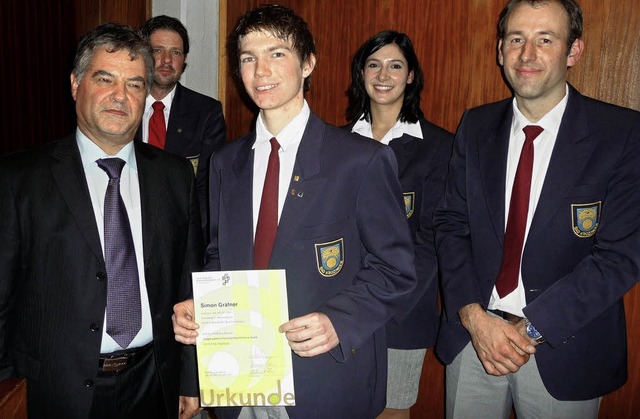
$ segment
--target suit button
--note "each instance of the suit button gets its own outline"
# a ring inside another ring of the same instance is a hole
[[[100,330],[99,327],[96,323],[91,323],[90,325],[90,329],[92,332],[96,332]]]
[[[356,355],[357,354],[357,350],[356,349],[352,349],[351,352],[352,355]]]
[[[106,281],[106,273],[104,272],[100,271],[96,273],[96,276],[97,280],[102,282]]]
[[[84,381],[84,385],[87,389],[88,388],[92,387],[94,383],[93,384],[93,380],[89,379],[85,379]]]

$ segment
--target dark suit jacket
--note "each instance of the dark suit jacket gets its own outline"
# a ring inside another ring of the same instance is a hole
[[[413,294],[414,300],[407,305],[407,312],[400,322],[391,321],[387,326],[387,343],[390,348],[403,349],[414,349],[431,347],[435,345],[439,319],[437,298],[438,288],[437,262],[432,221],[433,212],[443,193],[448,163],[451,154],[452,134],[422,118],[419,121],[424,139],[419,139],[406,134],[399,138],[392,140],[389,144],[395,154],[397,160],[399,177],[405,202],[405,209],[415,249],[415,262],[418,284]],[[350,132],[354,124],[350,124],[346,127]]]
[[[185,87],[178,83],[172,103],[167,128],[165,150],[177,155],[188,159],[193,165],[196,175],[196,183],[201,212],[201,217],[204,225],[206,221],[207,209],[208,168],[211,155],[226,143],[226,127],[221,102]],[[138,128],[136,139],[142,140],[142,127]]]
[[[410,235],[405,218],[395,160],[390,149],[372,141],[353,136],[338,128],[327,125],[312,113],[298,150],[288,197],[281,216],[269,268],[286,270],[290,318],[294,318],[317,311],[325,313],[330,318],[341,344],[328,353],[310,358],[293,357],[296,407],[287,408],[290,418],[373,418],[384,408],[386,392],[386,339],[383,325],[403,307],[416,283]],[[254,132],[228,145],[213,157],[211,164],[211,241],[207,251],[207,270],[252,269],[253,249],[252,197]],[[343,267],[335,276],[325,277],[318,271],[317,245],[343,239]],[[219,418],[237,417],[239,409],[222,408],[215,411]]]
[[[107,294],[106,271],[96,222],[75,136],[71,136],[61,141],[52,143],[33,151],[13,154],[0,159],[0,320],[0,379],[18,375],[27,379],[29,417],[88,418],[93,396],[93,381],[97,374]],[[191,368],[183,382],[182,395],[197,395],[197,387],[193,369],[195,365],[193,348],[183,348],[175,341],[171,319],[173,305],[189,296],[191,271],[200,267],[200,221],[191,166],[187,162],[146,144],[136,143],[135,150],[138,169],[143,227],[144,266],[152,319],[154,350],[157,368],[164,391],[169,418],[177,415],[182,355],[184,366]]]
[[[601,396],[621,386],[626,380],[626,341],[623,296],[640,278],[640,113],[582,96],[571,86],[569,96],[542,190],[524,248],[521,267],[527,302],[524,313],[548,342],[537,347],[536,360],[544,384],[551,395],[561,400],[581,400]],[[512,115],[512,99],[469,110],[465,113],[456,136],[445,195],[435,213],[436,235],[444,296],[445,310],[436,349],[443,361],[449,364],[471,338],[460,322],[457,310],[470,303],[487,305],[501,265],[504,237],[506,159]],[[597,217],[589,235],[574,232],[576,209],[594,206]]]

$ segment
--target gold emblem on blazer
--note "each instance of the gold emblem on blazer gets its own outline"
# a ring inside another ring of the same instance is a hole
[[[571,204],[572,220],[572,229],[574,233],[577,236],[581,238],[587,238],[592,236],[596,233],[599,223],[602,201],[584,204]]]
[[[194,170],[194,174],[197,174],[197,170],[199,162],[199,155],[194,155],[196,156],[186,156],[187,160],[189,160],[192,165]]]
[[[405,192],[404,194],[403,192],[403,197],[405,209],[405,214],[407,219],[408,219],[412,216],[414,212],[415,192]]]
[[[326,277],[331,277],[337,275],[342,269],[344,262],[344,249],[343,238],[330,242],[315,244],[317,267],[320,274]]]

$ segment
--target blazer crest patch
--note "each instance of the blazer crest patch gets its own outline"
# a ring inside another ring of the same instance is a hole
[[[315,244],[317,267],[320,274],[326,277],[330,277],[334,276],[340,272],[344,263],[344,249],[343,238],[330,242]]]
[[[404,192],[403,195],[405,210],[405,214],[407,219],[408,219],[412,216],[414,212],[415,192]]]
[[[571,204],[572,214],[572,229],[575,235],[581,238],[587,238],[592,236],[596,233],[599,223],[602,201],[585,204]]]

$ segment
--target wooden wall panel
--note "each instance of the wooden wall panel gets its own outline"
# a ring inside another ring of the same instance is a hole
[[[454,132],[465,109],[510,96],[509,90],[503,81],[496,57],[496,28],[497,18],[505,0],[290,0],[279,0],[279,4],[292,7],[308,22],[317,44],[318,64],[312,78],[312,86],[307,98],[313,110],[328,122],[338,125],[345,124],[344,113],[347,103],[345,92],[349,84],[351,55],[372,34],[385,29],[394,29],[407,33],[412,39],[425,74],[425,87],[422,97],[422,109],[428,119]],[[583,93],[599,99],[640,110],[640,10],[636,0],[618,0],[614,2],[597,0],[581,0],[585,16],[585,35],[586,51],[578,65],[570,71],[569,81]],[[625,386],[604,398],[600,418],[640,418],[640,350],[640,288],[636,287],[625,298],[628,319],[629,379]],[[412,410],[412,418],[438,418],[444,415],[443,368],[430,350],[424,366],[419,400]],[[252,129],[253,114],[244,103],[229,71],[220,78],[225,83],[223,99],[230,139],[235,139]],[[221,40],[232,30],[240,14],[265,2],[261,0],[226,0],[225,19],[220,28],[227,26],[227,32],[221,34]]]

